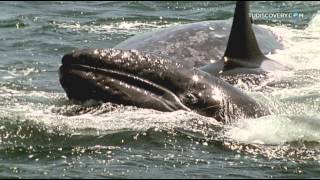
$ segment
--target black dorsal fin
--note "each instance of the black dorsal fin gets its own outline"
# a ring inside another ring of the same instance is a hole
[[[224,56],[224,70],[229,70],[237,67],[258,68],[265,59],[269,59],[264,56],[259,47],[252,27],[251,20],[249,16],[249,2],[245,1],[237,1],[231,30],[227,46]]]

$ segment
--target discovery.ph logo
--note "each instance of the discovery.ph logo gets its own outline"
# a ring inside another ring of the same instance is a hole
[[[251,16],[253,20],[277,20],[290,19],[295,21],[303,19],[304,15],[302,12],[252,12],[254,13],[250,13],[250,18]]]

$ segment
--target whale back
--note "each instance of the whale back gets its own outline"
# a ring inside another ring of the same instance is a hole
[[[207,21],[188,24],[182,24],[163,29],[160,29],[132,37],[114,47],[117,49],[134,49],[151,53],[156,54],[167,59],[174,61],[183,65],[187,68],[199,67],[219,61],[224,55],[227,45],[231,28],[232,22],[231,20],[219,20],[217,21]],[[254,24],[253,29],[261,51],[265,54],[272,53],[277,49],[281,49],[283,48],[282,44],[278,41],[278,37],[270,31]]]

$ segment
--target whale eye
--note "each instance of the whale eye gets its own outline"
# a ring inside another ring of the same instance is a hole
[[[193,93],[189,93],[185,95],[185,99],[186,103],[195,104],[199,101],[198,100],[197,95],[196,97]]]

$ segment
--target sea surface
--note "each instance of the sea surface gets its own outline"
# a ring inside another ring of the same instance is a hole
[[[251,11],[254,23],[268,29],[276,34],[284,47],[267,56],[294,68],[285,72],[274,72],[268,82],[253,88],[239,87],[249,95],[273,109],[273,115],[252,119],[240,119],[234,123],[223,125],[210,118],[201,116],[192,112],[180,111],[163,113],[158,111],[91,101],[80,103],[68,100],[59,82],[58,71],[63,55],[75,49],[86,48],[111,48],[134,35],[180,24],[212,20],[231,20],[236,2],[150,2],[111,2],[82,1],[78,2],[19,2],[9,1],[0,3],[0,179],[5,178],[320,178],[320,3],[299,1],[295,2],[251,2]]]

